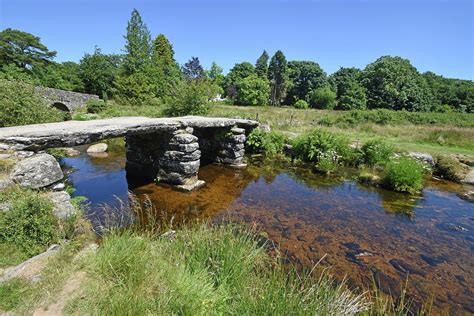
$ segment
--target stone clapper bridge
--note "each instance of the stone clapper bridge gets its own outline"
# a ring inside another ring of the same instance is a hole
[[[244,143],[249,132],[258,126],[258,122],[250,120],[239,119],[186,116],[187,117],[167,118],[126,117],[87,121],[71,121],[0,128],[0,149],[39,151],[50,148],[83,145],[110,138],[125,136],[126,148],[126,170],[129,175],[138,176],[161,183],[171,184],[182,190],[190,191],[203,185],[204,181],[198,179],[198,171],[201,164],[218,163],[240,168],[245,166],[243,158],[245,152]]]

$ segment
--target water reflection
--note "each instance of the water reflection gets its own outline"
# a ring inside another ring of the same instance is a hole
[[[77,189],[76,194],[88,196],[92,211],[97,212],[101,203],[117,203],[114,195],[126,201],[128,188],[141,199],[149,198],[157,210],[165,212],[164,220],[168,221],[172,218],[178,223],[196,218],[230,219],[255,223],[286,252],[289,258],[309,267],[324,257],[323,263],[339,278],[347,276],[354,285],[370,288],[374,282],[387,293],[397,293],[409,274],[409,295],[418,301],[426,300],[435,295],[434,310],[453,313],[474,312],[473,300],[474,266],[472,255],[474,248],[474,214],[472,205],[455,196],[462,187],[444,182],[430,181],[420,197],[415,198],[375,188],[363,186],[351,181],[351,171],[342,171],[340,176],[330,177],[317,175],[307,168],[298,168],[286,163],[260,164],[253,161],[246,170],[235,170],[213,165],[202,167],[198,176],[208,183],[203,189],[189,193],[181,193],[168,186],[144,185],[126,179],[123,155],[95,160],[84,154],[76,158],[69,158],[64,161],[77,170],[70,175],[70,180]]]

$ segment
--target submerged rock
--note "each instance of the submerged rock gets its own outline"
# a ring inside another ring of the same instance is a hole
[[[472,203],[474,203],[474,191],[468,191],[470,192],[460,193],[457,194],[460,198]]]
[[[17,163],[11,175],[12,180],[22,186],[35,189],[42,188],[50,185],[63,179],[64,175],[59,164],[54,157],[48,154],[41,154],[23,160]]]
[[[88,153],[102,153],[107,151],[108,147],[108,145],[104,143],[97,143],[99,144],[95,144],[88,147],[87,152]]]
[[[426,272],[421,269],[416,268],[400,259],[391,259],[389,262],[394,268],[401,272],[405,274],[417,274],[422,276],[426,276]]]

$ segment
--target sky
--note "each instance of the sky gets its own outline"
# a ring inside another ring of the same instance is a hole
[[[382,55],[395,55],[409,59],[420,72],[429,70],[447,77],[474,80],[474,0],[292,0],[203,0],[145,0],[139,1],[105,0],[0,0],[0,29],[13,28],[28,32],[40,37],[43,43],[51,50],[57,51],[56,62],[71,61],[78,62],[85,53],[92,53],[96,44],[105,53],[122,53],[125,42],[124,37],[127,23],[134,8],[138,10],[154,38],[162,32],[174,46],[176,60],[182,64],[192,56],[197,56],[206,68],[214,61],[227,71],[236,63],[246,61],[254,63],[265,48],[271,56],[278,49],[283,51],[288,60],[308,60],[317,62],[329,75],[342,67],[357,67],[362,69]]]

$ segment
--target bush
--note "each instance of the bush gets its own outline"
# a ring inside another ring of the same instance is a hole
[[[455,182],[459,182],[463,179],[466,172],[467,172],[467,168],[462,165],[459,161],[454,158],[447,156],[438,156],[436,160],[434,171],[435,174],[445,179],[450,180]]]
[[[382,182],[383,186],[391,190],[413,194],[420,192],[423,187],[424,170],[421,164],[409,158],[403,157],[400,160],[388,163]]]
[[[0,79],[0,127],[41,123],[63,121],[65,117],[65,113],[55,108],[48,106],[43,98],[34,92],[34,86],[24,83]]]
[[[381,140],[375,139],[377,140],[371,140],[365,143],[361,148],[361,154],[362,162],[367,165],[372,167],[378,165],[385,165],[389,160],[393,154],[393,147]]]
[[[205,80],[192,80],[180,84],[177,89],[176,93],[173,97],[169,97],[166,101],[168,107],[164,110],[165,115],[172,116],[197,115],[203,115],[208,113],[210,109],[210,105],[209,100],[217,94],[219,87]]]
[[[317,129],[299,137],[295,140],[293,148],[295,156],[303,161],[314,162],[318,163],[322,159],[330,159],[335,162],[346,162],[350,160],[352,153],[348,145],[349,143],[345,137],[337,135],[321,129]]]
[[[107,105],[103,100],[95,100],[91,99],[93,100],[88,100],[86,104],[88,113],[96,114],[101,112],[104,111]]]
[[[264,154],[270,156],[278,154],[282,152],[283,146],[285,142],[285,138],[282,134],[274,132],[266,132],[256,127],[250,134],[247,138],[246,147],[248,152],[254,154]]]
[[[268,80],[260,78],[256,75],[251,75],[237,82],[237,91],[236,100],[237,104],[244,105],[264,105],[268,104],[270,93],[270,88]]]
[[[307,109],[309,108],[309,104],[304,100],[299,100],[295,102],[294,107],[297,109]]]
[[[4,214],[0,214],[0,242],[6,242],[11,243],[22,249],[28,256],[33,256],[45,250],[51,244],[57,242],[58,238],[57,221],[52,212],[53,205],[48,199],[42,196],[37,192],[30,190],[24,190],[14,189],[3,193],[0,197],[0,201],[7,199],[11,206],[10,210]]]
[[[336,97],[337,97],[336,93],[332,91],[329,87],[325,87],[315,90],[315,91],[311,97],[311,103],[312,107],[318,108],[321,109],[333,109],[336,104]]]

